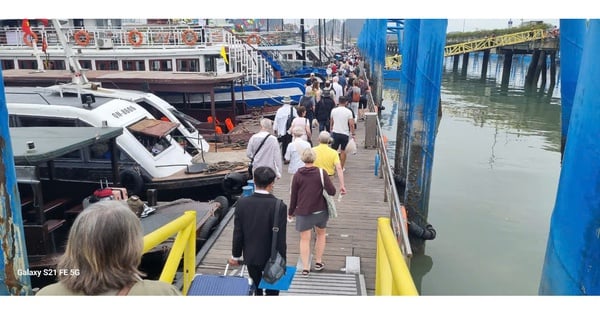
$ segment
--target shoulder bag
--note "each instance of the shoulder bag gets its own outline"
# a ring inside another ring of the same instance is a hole
[[[278,214],[280,210],[281,199],[277,199],[275,207],[274,216],[274,221],[272,231],[271,255],[265,266],[263,272],[262,279],[268,283],[272,284],[276,282],[283,277],[286,271],[286,261],[276,249],[277,235],[279,230],[278,223]]]
[[[324,170],[320,168],[320,175],[322,186],[322,194],[325,199],[327,204],[327,208],[329,215],[330,218],[336,218],[337,216],[337,211],[333,196],[329,195],[325,189],[324,184],[323,174]]]
[[[248,175],[251,180],[253,177],[253,162],[254,158],[259,151],[262,147],[265,142],[270,135],[268,133],[267,136],[263,139],[258,148],[254,153],[248,165]]]

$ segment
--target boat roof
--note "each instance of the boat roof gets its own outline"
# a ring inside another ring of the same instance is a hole
[[[123,133],[123,127],[18,127],[14,127],[9,129],[15,165],[28,165],[32,166],[55,159],[69,153],[91,145],[95,143],[109,140],[117,137]],[[34,141],[35,149],[31,150],[28,146],[28,141]]]
[[[219,74],[211,72],[177,72],[155,71],[89,71],[84,72],[89,81],[110,83],[123,89],[140,90],[152,90],[186,92],[208,92],[217,85],[231,84],[245,75],[242,73],[229,73]],[[2,72],[5,84],[8,86],[31,86],[32,84],[43,85],[55,84],[57,82],[61,82],[66,83],[71,82],[72,72],[65,70],[46,70],[42,72],[36,71],[29,69],[9,69]],[[103,85],[108,87],[108,83]]]

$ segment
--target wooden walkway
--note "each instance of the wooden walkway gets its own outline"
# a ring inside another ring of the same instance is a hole
[[[356,140],[358,147],[357,155],[348,155],[344,174],[347,193],[337,205],[338,217],[329,221],[327,231],[327,243],[323,260],[326,265],[325,271],[319,272],[312,271],[309,278],[313,276],[318,277],[317,273],[345,273],[346,256],[356,256],[360,258],[360,272],[364,277],[364,283],[367,295],[374,295],[375,283],[375,270],[377,217],[389,217],[389,206],[384,200],[383,180],[374,175],[374,160],[376,149],[364,149],[364,139],[365,135],[364,122],[359,122],[356,134]],[[231,255],[231,246],[234,220],[230,220],[214,244],[201,261],[197,261],[197,273],[206,274],[222,274],[227,260]],[[287,241],[288,249],[287,253],[288,265],[296,264],[299,259],[299,234],[295,229],[295,223],[290,223],[287,230]],[[287,173],[287,165],[283,165],[285,169],[280,180],[275,183],[274,194],[288,204],[291,175]],[[318,143],[316,133],[313,137],[313,144]],[[339,183],[336,175],[333,182],[338,187]],[[315,291],[316,296],[328,293]]]

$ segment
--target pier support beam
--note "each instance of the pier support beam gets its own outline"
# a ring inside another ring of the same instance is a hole
[[[438,121],[438,110],[440,102],[441,82],[446,34],[447,20],[425,19],[420,22],[419,38],[417,49],[416,67],[413,103],[409,104],[410,111],[409,116],[410,129],[408,164],[408,171],[406,183],[406,206],[409,222],[424,228],[427,224],[430,186],[434,152],[436,126]],[[424,254],[425,248],[425,239],[409,234],[410,243],[413,253]]]
[[[451,58],[453,58],[453,72],[457,72],[458,70],[460,59],[460,55],[455,55]]]
[[[537,77],[539,74],[539,68],[538,70],[540,55],[540,50],[535,49],[532,55],[531,62],[530,62],[527,73],[526,74],[524,88],[525,86],[525,90],[530,90],[534,88],[537,84]]]
[[[504,54],[503,67],[503,69],[501,81],[501,89],[503,90],[507,90],[510,79],[510,75],[512,66],[513,53],[512,52],[508,52]]]
[[[468,68],[469,58],[469,53],[466,53],[462,55],[462,62],[461,75],[462,77],[466,77]]]
[[[583,51],[584,40],[586,31],[586,20],[582,19],[560,19],[560,36],[561,80],[561,153],[564,153],[567,138],[567,134],[577,83],[580,70],[580,64]]]
[[[545,258],[539,289],[539,295],[600,295],[600,244],[598,232],[600,217],[600,175],[600,160],[598,152],[600,145],[600,123],[600,108],[598,104],[600,93],[598,82],[600,75],[600,64],[597,60],[597,53],[600,48],[600,19],[591,19],[585,38],[581,58],[581,71],[578,75],[568,131],[569,138],[565,148],[555,206],[552,214]],[[561,53],[561,60],[572,64],[576,60],[565,60]],[[577,53],[568,56],[577,58]],[[561,33],[563,25],[561,21]]]
[[[484,80],[486,79],[490,55],[490,51],[489,49],[485,49],[484,52],[482,64],[481,79]]]

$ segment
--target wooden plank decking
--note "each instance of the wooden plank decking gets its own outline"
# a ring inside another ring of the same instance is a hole
[[[364,122],[359,122],[356,137],[359,152],[355,155],[349,155],[346,162],[345,180],[346,188],[348,192],[337,205],[338,217],[329,221],[327,232],[328,233],[327,244],[323,260],[326,265],[324,272],[331,273],[345,273],[346,256],[360,256],[360,268],[364,278],[367,294],[374,296],[377,217],[389,217],[389,206],[384,200],[383,180],[374,175],[374,158],[376,149],[364,149],[365,126]],[[201,261],[197,261],[197,273],[208,274],[219,274],[223,272],[226,261],[231,255],[231,248],[233,225],[233,220],[230,220],[218,239]],[[287,237],[288,251],[287,256],[289,265],[295,265],[299,258],[299,234],[294,227],[294,223],[288,224]],[[289,204],[289,187],[291,179],[291,175],[287,173],[287,164],[280,180],[275,183],[274,194]],[[313,144],[317,144],[317,131],[313,131]],[[336,176],[333,183],[338,187],[338,181]]]

